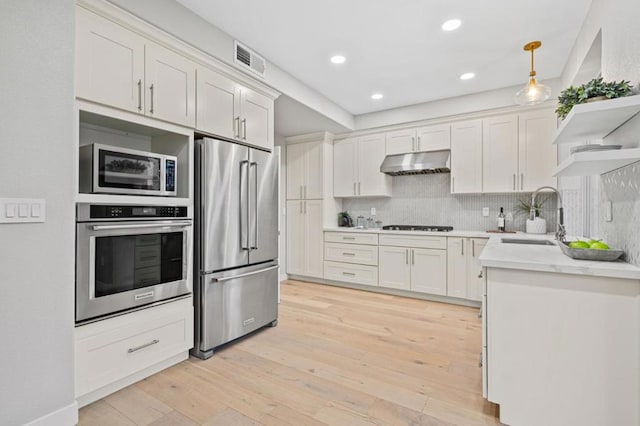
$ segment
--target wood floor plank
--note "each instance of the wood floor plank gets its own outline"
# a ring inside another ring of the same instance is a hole
[[[205,361],[192,358],[82,409],[80,415],[80,425],[152,425],[156,426],[227,425],[310,425],[416,425],[441,426],[498,425],[497,407],[482,398],[481,369],[477,367],[481,344],[481,320],[476,316],[479,309],[291,280],[283,282],[278,327],[265,329],[224,348]]]

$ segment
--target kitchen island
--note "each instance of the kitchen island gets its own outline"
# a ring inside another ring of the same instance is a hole
[[[565,256],[557,245],[508,244],[501,241],[507,236],[493,236],[478,259],[484,268],[485,281],[483,299],[483,359],[485,394],[489,401],[500,404],[500,421],[512,425],[638,425],[640,421],[640,269],[625,262],[597,262],[574,260]],[[548,235],[541,238],[552,240]]]

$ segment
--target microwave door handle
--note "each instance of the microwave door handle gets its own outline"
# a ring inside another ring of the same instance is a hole
[[[253,246],[250,248],[253,250],[258,250],[258,221],[259,217],[258,194],[258,164],[259,163],[255,162],[250,163],[250,167],[254,167],[254,191],[254,206],[253,210],[254,214],[252,218],[252,227],[254,242]]]
[[[192,222],[174,222],[170,223],[151,223],[137,224],[115,225],[94,225],[90,228],[95,231],[108,230],[132,229],[153,228],[166,228],[187,227],[192,226]]]
[[[249,194],[244,195],[248,188],[247,182],[248,178],[249,161],[244,160],[240,162],[240,186],[239,190],[240,204],[239,212],[240,220],[240,238],[241,250],[250,250],[249,245],[248,220],[249,222],[249,206],[246,205],[249,203]]]

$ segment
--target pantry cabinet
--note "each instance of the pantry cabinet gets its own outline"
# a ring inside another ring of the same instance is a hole
[[[517,190],[518,160],[518,115],[506,115],[483,120],[482,159],[484,165],[482,175],[482,191],[493,193],[513,192]]]
[[[287,178],[287,199],[323,199],[323,182],[324,178],[323,169],[323,142],[319,141],[312,142],[289,144],[286,147],[286,162],[287,166],[286,170]]]
[[[483,174],[482,151],[482,120],[472,120],[463,122],[455,123],[451,126],[451,193],[477,193],[482,192],[483,188],[482,183]]]
[[[334,197],[366,197],[391,196],[391,177],[380,172],[380,166],[385,156],[385,134],[377,134],[354,138],[349,138],[335,142],[334,147]]]
[[[322,200],[288,200],[287,205],[287,273],[319,278],[323,278],[323,238],[322,215]]]
[[[79,7],[77,15],[76,48],[76,76],[77,82],[76,97],[190,127],[195,127],[195,63],[176,53],[140,36],[117,24]]]

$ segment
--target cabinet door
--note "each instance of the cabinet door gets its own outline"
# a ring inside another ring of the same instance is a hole
[[[483,292],[482,290],[484,279],[481,275],[482,267],[478,259],[487,243],[487,239],[479,238],[467,239],[471,246],[467,258],[467,275],[466,284],[467,282],[466,298],[472,300],[481,301]]]
[[[448,123],[444,125],[440,125],[424,127],[417,129],[417,151],[426,151],[450,149],[451,145],[451,127]]]
[[[483,168],[483,192],[513,192],[517,190],[518,138],[518,119],[516,115],[505,116],[492,118],[483,120],[483,164],[487,166]]]
[[[118,25],[82,8],[78,7],[77,12],[76,43],[76,95],[81,98],[134,112],[144,113],[144,39],[132,32]]]
[[[480,119],[453,124],[451,130],[451,193],[478,193],[482,192],[482,122]]]
[[[304,199],[323,199],[323,182],[324,178],[323,169],[323,142],[310,142],[305,144],[305,150],[304,183]]]
[[[380,172],[380,166],[386,156],[385,151],[385,137],[383,133],[379,135],[373,135],[360,138],[358,142],[358,165],[357,194],[360,196],[391,196],[391,177]]]
[[[145,82],[146,86],[145,97],[146,113],[153,117],[195,128],[195,64],[184,57],[170,50],[148,41],[145,48]]]
[[[468,254],[468,241],[464,238],[459,238],[449,237],[447,243],[447,295],[452,297],[467,298],[467,262],[466,258]]]
[[[287,260],[286,265],[288,274],[303,275],[305,271],[305,228],[303,208],[303,201],[298,200],[296,201],[287,201],[286,219],[287,225],[287,243],[286,247],[287,255]]]
[[[356,181],[357,171],[357,140],[352,138],[337,141],[334,145],[334,197],[354,197],[357,193],[357,185]]]
[[[386,155],[391,155],[405,153],[409,153],[417,150],[416,135],[415,129],[406,129],[387,133],[385,136]]]
[[[322,200],[305,200],[303,203],[303,211],[305,224],[304,227],[304,239],[305,237],[304,252],[305,265],[304,272],[305,276],[321,278],[323,277],[324,244],[323,239],[322,202]]]
[[[551,143],[557,122],[555,114],[552,110],[525,113],[519,116],[519,191],[531,192],[542,186],[548,186],[557,187],[557,178],[553,177],[557,164],[557,146]]]
[[[252,145],[270,150],[273,150],[274,144],[274,103],[272,99],[248,89],[243,89],[241,95],[241,139]]]
[[[240,105],[240,88],[235,82],[213,71],[203,67],[197,67],[197,74],[196,129],[226,138],[235,139],[239,138],[240,115],[239,111]]]
[[[447,294],[447,250],[423,249],[411,249],[411,290],[430,294],[443,295]]]
[[[410,254],[411,249],[402,247],[379,246],[379,286],[391,288],[409,290],[410,288],[411,277]]]
[[[303,199],[304,192],[305,162],[306,144],[291,144],[286,146],[286,157],[287,199]]]

